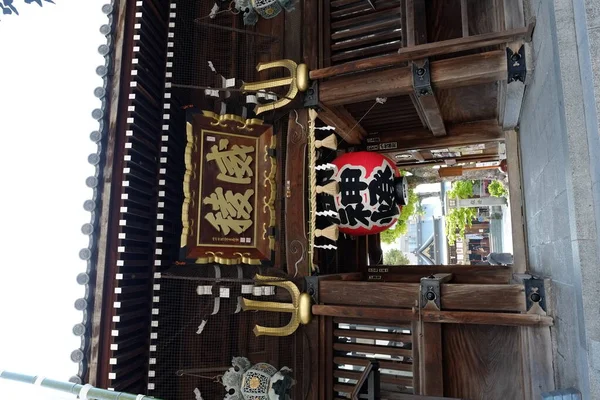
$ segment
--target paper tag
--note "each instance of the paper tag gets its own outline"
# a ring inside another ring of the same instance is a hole
[[[242,285],[241,292],[243,294],[252,294],[254,286],[255,285]]]
[[[225,86],[226,88],[231,87],[235,87],[236,79],[234,78],[229,78],[231,79],[226,79],[225,84]]]
[[[215,142],[216,140],[217,139],[213,136],[207,136],[206,139],[206,141],[211,142]]]
[[[229,298],[230,296],[230,289],[225,287],[221,287],[219,297],[222,298]]]
[[[205,94],[206,96],[215,97],[219,97],[219,91],[214,89],[205,89]]]
[[[198,286],[196,291],[198,295],[211,295],[212,293],[212,286],[208,285],[200,285],[202,286]]]
[[[258,103],[258,100],[256,96],[254,95],[247,95],[246,97],[246,101],[247,103],[256,104]]]

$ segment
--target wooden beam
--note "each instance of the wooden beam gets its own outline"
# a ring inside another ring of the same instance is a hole
[[[405,6],[406,20],[406,47],[411,47],[427,43],[426,5],[426,0],[406,0]]]
[[[443,356],[442,339],[442,324],[425,322],[420,325],[419,349],[421,360],[419,371],[420,377],[420,393],[424,395],[435,396],[444,396],[443,384],[444,379],[442,354]]]
[[[320,282],[319,291],[319,296],[320,302],[327,304],[357,305],[390,307],[409,308],[413,306],[416,299],[418,300],[420,284],[414,284],[385,283],[375,284],[371,282],[331,281]],[[378,286],[376,291],[374,285]]]
[[[413,88],[414,92],[411,98],[419,114],[423,116],[423,119],[427,128],[432,132],[434,136],[441,136],[446,135],[446,131],[444,122],[438,102],[434,91],[432,90],[419,88],[418,79],[415,75],[414,71],[423,68],[428,73],[430,73],[427,60],[420,60],[412,64],[413,78]]]
[[[458,163],[486,162],[498,161],[500,156],[496,155],[479,155],[477,156],[467,156],[456,158],[442,158],[438,159],[426,160],[424,162],[396,163],[397,166],[401,168],[406,168],[428,166],[441,166],[448,165],[444,160],[454,160]]]
[[[541,398],[542,391],[551,391],[555,389],[551,333],[548,327],[527,327],[518,328],[521,339],[520,346],[520,352],[523,359],[523,367],[525,386],[524,400],[537,400]]]
[[[409,95],[411,100],[424,127],[426,127],[436,136],[446,134],[445,130],[444,123],[438,103],[434,93],[423,97],[415,87],[414,74],[413,72],[413,82],[414,92]],[[425,0],[406,0],[405,4],[406,26],[406,47],[411,47],[427,43],[427,32],[426,9]],[[424,66],[426,60],[415,61],[416,65],[412,66],[414,73],[414,68]]]
[[[442,284],[440,297],[442,310],[448,311],[452,310],[471,311],[491,311],[514,312],[526,312],[526,307],[525,290],[523,285],[517,284],[511,285],[493,284],[483,285],[461,284]]]
[[[305,183],[305,169],[307,134],[306,130],[308,126],[308,112],[305,108],[297,111],[298,119],[293,111],[289,116],[286,156],[286,173],[285,204],[286,216],[285,220],[286,238],[286,259],[289,275],[301,277],[308,275],[307,253],[306,224],[307,218],[305,214],[304,193],[306,192]]]
[[[328,305],[312,305],[312,315],[320,315],[334,317],[345,317],[358,318],[368,320],[377,320],[379,324],[385,321],[390,322],[406,322],[416,320],[418,320],[418,313],[410,309],[371,307],[337,306]]]
[[[400,49],[398,53],[386,56],[379,57],[354,61],[330,67],[311,71],[309,77],[313,80],[328,78],[338,75],[363,71],[370,69],[399,65],[413,60],[483,48],[529,38],[533,29],[533,24],[528,25],[530,26],[500,32],[496,32],[437,42],[424,44]]]
[[[419,299],[420,284],[412,283],[403,283],[383,282],[379,283],[369,282],[343,281],[320,281],[319,290],[319,299],[323,304],[353,306],[373,306],[407,308],[413,307],[415,301]],[[513,285],[475,284],[441,284],[441,305],[443,310],[452,310],[526,312],[525,298],[523,285],[517,284]],[[445,271],[443,275],[451,275]],[[377,289],[373,290],[376,284]]]
[[[487,325],[508,326],[553,326],[553,318],[536,314],[501,313],[495,312],[449,311],[443,311],[421,310],[421,320],[424,322],[441,323]],[[312,305],[312,311],[313,315],[329,316],[334,317],[346,317],[380,321],[397,322],[405,322],[419,320],[419,314],[418,310],[393,308],[375,307],[338,306],[330,305]]]
[[[342,106],[335,106],[331,107],[321,104],[318,116],[319,119],[326,124],[335,128],[335,132],[342,137],[344,141],[350,144],[356,145],[361,143],[363,139],[367,134],[365,130],[347,110]]]
[[[443,311],[429,311],[423,310],[421,317],[423,321],[430,322],[461,324],[490,325],[507,326],[553,326],[553,319],[550,317],[533,314],[502,313],[484,312]]]
[[[512,280],[512,267],[500,266],[450,265],[435,265],[431,266],[369,266],[367,279],[379,282],[397,282],[416,283],[420,282],[420,278],[438,273],[453,273],[453,283],[470,284],[478,283],[481,284],[507,284]]]
[[[421,130],[386,136],[380,143],[382,145],[388,144],[394,150],[384,151],[380,152],[393,156],[398,153],[409,150],[419,150],[471,145],[497,141],[504,139],[504,133],[496,120],[484,120],[464,124],[448,125],[447,136],[432,138],[427,130]]]
[[[526,82],[517,81],[509,83],[504,78],[499,84],[499,120],[505,130],[514,129],[518,124],[522,104],[525,90]],[[525,20],[522,0],[499,0],[499,8],[501,24],[505,29],[510,29],[525,27]],[[506,45],[514,52],[518,52],[521,46],[525,44],[525,59],[527,66],[527,74],[531,80],[530,75],[533,69],[533,62],[530,46],[519,40]]]
[[[327,106],[343,105],[365,101],[373,100],[377,97],[390,97],[414,93],[411,67],[401,67],[392,69],[356,74],[329,80],[321,83],[319,91],[320,101]],[[431,82],[434,89],[444,89],[495,82],[506,78],[507,74],[506,51],[492,51],[485,53],[477,54],[437,61],[431,63]]]
[[[462,29],[462,33],[463,37],[468,37],[469,35],[469,26],[468,5],[468,0],[461,0],[461,15]]]
[[[525,273],[528,265],[527,242],[527,238],[525,233],[524,210],[523,205],[522,182],[520,163],[520,154],[519,137],[517,131],[510,130],[505,133],[505,137],[509,183],[509,199],[511,220],[513,247],[514,263],[513,267],[516,273]]]
[[[317,68],[319,64],[319,38],[318,15],[320,11],[319,7],[321,3],[317,0],[304,0],[303,5],[304,9],[303,16],[306,21],[311,21],[311,23],[302,24],[304,34],[303,35],[303,59],[305,64],[311,69]]]

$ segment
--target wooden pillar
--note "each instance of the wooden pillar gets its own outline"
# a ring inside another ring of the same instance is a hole
[[[307,138],[308,112],[305,108],[297,111],[298,119],[295,112],[290,113],[288,127],[286,160],[285,201],[286,219],[285,217],[286,258],[288,274],[299,277],[308,275],[308,244],[306,230],[307,215],[305,215],[305,163]]]

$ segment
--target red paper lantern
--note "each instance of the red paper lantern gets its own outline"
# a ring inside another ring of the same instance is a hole
[[[405,179],[401,176],[394,162],[381,154],[370,152],[351,152],[336,158],[332,163],[335,167],[333,179],[339,182],[339,193],[329,201],[330,208],[337,211],[338,217],[335,221],[339,226],[340,232],[352,235],[360,235],[375,234],[387,229],[396,223],[401,209],[401,205],[405,204],[407,197],[407,187]]]

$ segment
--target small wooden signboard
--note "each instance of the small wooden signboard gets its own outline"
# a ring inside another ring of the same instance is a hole
[[[203,264],[216,262],[229,265],[242,263],[256,265],[271,260],[275,244],[274,228],[276,224],[275,204],[276,186],[275,138],[271,126],[258,119],[244,119],[235,115],[219,115],[209,111],[188,111],[187,142],[185,154],[184,200],[182,211],[181,261]]]

